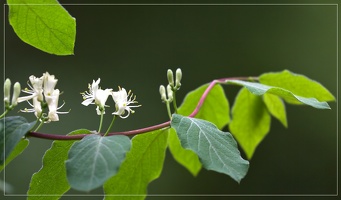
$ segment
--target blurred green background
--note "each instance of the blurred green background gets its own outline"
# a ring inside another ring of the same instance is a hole
[[[102,88],[122,86],[133,91],[142,107],[136,109],[136,113],[127,119],[115,121],[114,129],[118,131],[135,129],[157,124],[167,120],[166,107],[160,100],[158,89],[160,84],[167,84],[166,70],[180,67],[183,72],[182,86],[178,96],[178,103],[182,101],[186,93],[216,78],[240,76],[257,76],[268,71],[280,71],[286,69],[305,75],[320,82],[336,96],[337,90],[337,5],[266,5],[162,5],[66,5],[64,6],[77,21],[77,33],[74,56],[66,56],[62,57],[46,54],[22,42],[15,34],[8,21],[8,6],[4,8],[5,47],[4,76],[11,78],[12,82],[18,81],[25,87],[26,82],[31,74],[38,76],[47,71],[59,79],[57,86],[63,93],[59,99],[66,102],[63,111],[72,110],[68,115],[60,115],[60,122],[44,125],[40,132],[59,134],[65,134],[78,128],[97,129],[99,118],[95,113],[95,106],[82,106],[80,92],[87,90],[87,84],[100,77]],[[337,111],[336,102],[331,102],[331,110],[318,110],[310,107],[287,105],[289,129],[285,128],[273,118],[270,132],[257,149],[250,163],[250,170],[240,185],[225,175],[203,169],[196,178],[175,162],[168,152],[161,177],[149,184],[148,193],[154,195],[264,195],[332,195],[337,193]],[[29,146],[22,155],[12,162],[6,169],[5,177],[7,182],[13,186],[15,194],[25,195],[29,185],[31,175],[40,169],[42,156],[51,145],[51,141],[31,138]],[[240,87],[229,86],[224,88],[231,105]],[[22,114],[30,120],[34,120],[33,114]],[[90,194],[102,194],[102,189],[97,189]],[[82,0],[71,3],[94,3],[95,2]],[[84,194],[70,189],[69,194]],[[108,124],[112,118],[107,116],[104,123]],[[147,199],[164,199],[168,198],[158,196]],[[95,196],[86,199],[102,199]],[[23,102],[22,108],[30,106]],[[14,197],[20,200],[25,197]],[[70,3],[64,0],[60,3]],[[185,197],[195,199],[199,197]]]

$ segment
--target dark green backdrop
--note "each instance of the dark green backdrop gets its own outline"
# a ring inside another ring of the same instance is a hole
[[[11,78],[12,82],[19,81],[24,85],[31,74],[39,76],[46,71],[57,76],[59,80],[57,87],[65,93],[61,97],[66,103],[62,110],[71,110],[69,115],[60,115],[60,122],[45,125],[40,131],[57,134],[65,134],[74,129],[85,128],[92,130],[97,128],[99,120],[94,106],[85,107],[80,104],[82,100],[80,93],[87,90],[87,84],[100,77],[102,88],[120,86],[133,90],[142,106],[128,119],[116,121],[114,129],[119,130],[129,130],[157,124],[167,120],[166,108],[160,101],[158,89],[160,84],[166,84],[166,70],[181,67],[183,74],[183,85],[178,96],[178,102],[182,101],[186,93],[216,78],[239,76],[256,76],[266,72],[286,69],[303,74],[320,82],[336,96],[337,90],[337,5],[163,5],[125,5],[64,5],[77,22],[77,36],[74,56],[60,57],[44,53],[24,43],[16,36],[8,22],[8,7],[5,7],[5,77]],[[289,128],[285,129],[280,123],[273,119],[270,133],[257,149],[250,163],[250,171],[239,185],[227,176],[203,169],[198,176],[194,177],[174,161],[171,155],[167,153],[166,161],[160,178],[149,185],[148,194],[177,195],[225,194],[262,195],[294,195],[337,194],[337,108],[335,102],[330,104],[333,110],[319,110],[308,107],[287,105]],[[14,186],[16,194],[25,194],[28,188],[31,175],[41,167],[41,159],[46,149],[50,148],[51,141],[32,138],[26,151],[6,168],[6,181]],[[225,89],[231,105],[239,88],[234,86],[229,86]],[[98,189],[90,194],[101,194],[103,189]],[[32,114],[24,114],[27,118],[34,119]],[[72,189],[68,194],[79,194]],[[102,199],[98,197],[90,197],[94,199]],[[111,120],[108,116],[106,123]]]

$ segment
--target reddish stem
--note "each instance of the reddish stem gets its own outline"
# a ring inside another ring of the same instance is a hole
[[[195,117],[199,111],[203,104],[208,94],[217,83],[225,83],[230,80],[256,80],[259,78],[255,77],[235,77],[233,78],[224,78],[213,80],[206,89],[200,99],[196,107],[193,112],[188,116],[191,117]],[[57,135],[49,134],[34,132],[30,132],[26,135],[29,137],[34,137],[52,140],[79,140],[88,135],[89,134],[69,135]],[[163,123],[156,125],[144,128],[128,131],[118,132],[108,133],[108,136],[113,135],[133,135],[140,134],[164,128],[169,127],[171,122],[169,121],[168,121]]]

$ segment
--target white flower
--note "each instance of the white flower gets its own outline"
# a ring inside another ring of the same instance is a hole
[[[104,109],[106,105],[105,104],[109,95],[111,94],[112,90],[113,89],[107,89],[103,90],[99,88],[100,78],[95,82],[93,79],[93,83],[90,85],[89,83],[89,92],[82,93],[83,98],[84,100],[82,103],[83,105],[88,106],[89,104],[93,104],[97,105],[97,106],[96,110],[98,115],[101,115],[102,110],[104,115]]]
[[[35,97],[31,100],[33,100],[33,105],[28,101],[27,101],[30,105],[30,106],[34,108],[29,109],[25,108],[24,110],[19,110],[22,112],[34,112],[34,113],[37,118],[41,117],[42,110],[41,103],[38,99],[38,97]]]
[[[134,97],[130,90],[127,95],[127,93],[125,89],[119,87],[119,91],[115,92],[112,92],[112,95],[114,102],[115,100],[116,112],[112,113],[113,115],[117,115],[121,117],[122,118],[126,118],[131,114],[129,113],[134,113],[134,110],[130,109],[133,107],[138,107],[142,105],[129,105],[133,103],[137,103],[139,102],[135,101],[136,97],[135,95]],[[123,116],[125,113],[126,110],[128,113],[127,115]]]
[[[43,77],[43,86],[44,84],[43,90],[45,97],[50,96],[54,91],[54,89],[57,83],[58,79],[57,78],[56,80],[54,75],[50,75],[47,71],[45,74],[44,72],[42,79]]]
[[[47,96],[45,96],[46,101],[48,105],[49,111],[48,115],[49,121],[59,121],[59,119],[58,114],[66,114],[69,112],[63,112],[57,111],[66,103],[64,103],[59,107],[58,108],[58,103],[60,92],[57,88],[56,90],[55,90]]]
[[[43,101],[43,77],[37,78],[33,75],[32,74],[29,78],[31,85],[28,84],[31,90],[27,89],[27,88],[24,90],[22,91],[28,94],[30,94],[29,96],[19,97],[18,99],[18,103],[25,101],[27,101],[34,98],[35,97],[37,97],[37,100],[42,101]]]
[[[26,88],[23,92],[31,95],[17,98],[17,102],[27,101],[32,108],[28,109],[20,110],[23,112],[34,112],[37,118],[42,121],[47,122],[55,121],[59,121],[58,114],[65,114],[69,112],[62,112],[58,111],[64,104],[58,108],[58,103],[60,92],[58,89],[54,89],[58,81],[54,75],[50,75],[47,71],[42,77],[38,78],[33,75],[29,77],[30,84],[28,84],[30,90]],[[48,114],[43,112],[47,106],[49,110]],[[32,99],[32,104],[28,101]]]

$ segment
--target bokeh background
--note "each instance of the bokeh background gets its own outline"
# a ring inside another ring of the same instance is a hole
[[[216,78],[240,76],[257,76],[268,71],[280,71],[286,69],[305,75],[320,82],[336,96],[337,92],[337,5],[102,5],[83,5],[96,2],[83,0],[71,2],[80,4],[64,6],[77,21],[77,33],[74,56],[55,56],[40,51],[22,42],[15,34],[8,21],[8,6],[1,11],[4,21],[5,47],[3,77],[9,77],[13,82],[18,81],[24,86],[30,75],[40,76],[47,71],[60,79],[56,87],[64,92],[60,99],[66,101],[63,111],[72,110],[68,115],[60,115],[60,122],[44,125],[40,132],[56,134],[65,134],[78,128],[97,129],[99,118],[95,113],[95,106],[81,106],[82,97],[79,93],[87,90],[87,84],[100,77],[102,88],[122,86],[133,91],[143,106],[136,109],[136,113],[127,119],[116,121],[114,129],[118,131],[135,129],[157,124],[167,120],[166,107],[160,100],[158,89],[160,84],[167,84],[166,69],[182,68],[183,74],[182,87],[178,94],[178,102],[182,101],[186,93]],[[171,155],[167,152],[165,164],[160,178],[152,182],[148,187],[149,199],[172,199],[167,195],[178,195],[177,198],[198,199],[191,195],[245,195],[241,198],[272,195],[335,195],[337,191],[337,103],[331,102],[331,110],[319,110],[305,106],[286,105],[289,127],[285,128],[274,118],[270,132],[259,146],[250,162],[250,170],[239,185],[226,175],[203,169],[197,177],[193,177],[187,170],[175,162]],[[44,153],[51,145],[51,141],[31,138],[29,147],[6,168],[5,180],[14,187],[14,194],[26,194],[32,174],[41,168],[41,160]],[[240,87],[228,86],[224,89],[231,105]],[[96,189],[89,194],[102,194],[102,189]],[[22,114],[29,119],[34,120],[33,114]],[[84,194],[71,189],[68,194]],[[104,124],[108,124],[112,117],[106,116]],[[102,199],[97,195],[86,199]],[[17,196],[10,199],[23,199],[24,197]],[[101,1],[101,3],[115,3],[112,1]],[[30,106],[23,102],[22,108]],[[62,4],[70,1],[61,0]]]

